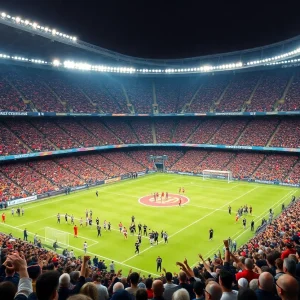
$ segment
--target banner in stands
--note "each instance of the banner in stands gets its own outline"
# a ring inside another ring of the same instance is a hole
[[[17,116],[40,117],[69,117],[71,116],[78,117],[82,116],[87,117],[112,117],[110,116],[119,117],[178,117],[201,117],[212,116],[210,117],[219,116],[256,116],[279,115],[300,115],[300,111],[282,111],[260,112],[219,112],[213,113],[209,112],[205,113],[179,113],[159,114],[161,113],[153,114],[137,114],[139,113],[131,114],[124,113],[124,114],[100,113],[66,113],[44,112],[21,112],[1,111],[0,116]]]
[[[8,201],[8,206],[15,205],[17,205],[31,201],[37,200],[37,195],[32,196],[28,197],[12,200]]]
[[[120,175],[119,177],[116,177],[108,179],[103,182],[106,184],[116,182],[121,180],[121,179]]]
[[[260,151],[266,151],[287,152],[300,153],[300,148],[288,148],[272,147],[250,146],[240,146],[222,145],[200,144],[173,143],[165,143],[155,144],[152,143],[148,144],[132,144],[112,145],[100,146],[81,148],[68,149],[64,150],[59,150],[43,152],[38,152],[23,154],[0,156],[0,161],[6,161],[20,159],[36,157],[58,155],[72,153],[84,152],[91,151],[98,151],[112,149],[122,148],[145,147],[187,147],[200,148],[207,149],[205,148],[224,149],[232,149]]]

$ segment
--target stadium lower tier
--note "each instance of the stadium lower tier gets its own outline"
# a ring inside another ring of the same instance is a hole
[[[107,145],[161,143],[219,144],[240,146],[269,146],[287,148],[300,148],[300,120],[296,118],[282,118],[270,117],[268,118],[177,118],[110,118],[101,120],[86,118],[65,118],[61,119],[35,118],[4,118],[0,119],[0,156],[57,150]]]
[[[89,184],[96,184],[110,178],[134,172],[145,172],[149,170],[156,170],[155,164],[149,160],[149,155],[160,156],[166,154],[168,158],[165,163],[165,171],[200,173],[204,170],[212,170],[231,171],[234,178],[244,180],[260,180],[296,184],[300,184],[300,157],[296,155],[253,153],[229,151],[175,150],[165,148],[145,149],[123,151],[121,149],[108,152],[100,152],[55,158],[23,161],[11,163],[1,163],[0,168],[0,200],[7,200],[56,191],[63,190],[67,187],[74,187]]]

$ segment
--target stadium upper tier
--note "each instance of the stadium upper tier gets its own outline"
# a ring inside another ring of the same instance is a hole
[[[199,144],[231,145],[240,146],[270,146],[284,148],[300,148],[300,120],[296,118],[249,118],[229,119],[224,117],[215,119],[207,118],[201,120],[193,118],[178,118],[164,119],[158,118],[136,119],[132,118],[121,119],[111,118],[103,120],[82,118],[77,119],[71,118],[57,119],[40,118],[19,119],[10,118],[0,120],[0,156],[57,150],[107,145],[176,143]]]
[[[172,150],[161,148],[159,149],[136,150],[126,151],[121,150],[69,157],[56,158],[6,164],[1,164],[0,169],[0,200],[6,200],[55,191],[63,189],[67,186],[72,187],[81,186],[87,184],[95,184],[111,177],[115,176],[119,176],[133,172],[144,172],[153,169],[153,165],[148,159],[150,155],[167,155],[166,167],[168,171],[173,171],[199,173],[206,169],[222,170],[226,171],[231,170],[234,178],[243,179],[277,181],[292,184],[300,184],[300,160],[298,156],[290,155],[285,155],[253,153],[246,153],[194,150],[182,151],[184,150]]]
[[[109,75],[74,72],[65,72],[16,66],[2,66],[0,73],[0,111],[25,112],[23,111],[40,112],[103,113],[128,114],[132,113],[145,114],[225,112],[256,112],[289,111],[300,110],[300,73],[299,68],[280,69],[231,74],[205,75],[194,75],[168,78],[128,76]]]

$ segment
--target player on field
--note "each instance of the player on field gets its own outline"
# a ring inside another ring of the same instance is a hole
[[[164,241],[166,243],[168,243],[168,235],[165,231],[163,235]]]
[[[68,214],[66,212],[65,217],[65,222],[68,223]]]
[[[131,218],[132,222],[133,224],[135,220],[135,216],[132,216]]]
[[[166,192],[166,200],[168,200],[168,192]]]
[[[89,218],[87,216],[86,218],[86,226],[88,226],[89,222]]]
[[[57,223],[61,224],[60,223],[60,213],[58,213],[57,216]]]
[[[119,230],[121,234],[122,232],[123,226],[121,222],[119,224]]]
[[[98,199],[98,189],[96,192],[96,196]]]
[[[232,209],[230,205],[229,204],[228,211],[231,216],[231,211]]]
[[[123,231],[124,239],[127,239],[127,230],[124,226]]]
[[[251,223],[251,231],[254,231],[254,220],[252,220]]]
[[[88,246],[86,240],[83,245],[83,249],[85,254],[87,253],[87,248]]]
[[[181,196],[179,199],[179,207],[181,207],[181,202],[182,204]]]
[[[143,227],[144,231],[143,233],[146,237],[147,235],[147,226],[145,223]]]
[[[103,227],[106,232],[107,223],[105,219],[104,222]]]
[[[155,242],[158,246],[158,239],[159,235],[157,231],[154,233],[154,244]]]
[[[181,194],[181,186],[179,189],[179,194]]]
[[[130,230],[130,234],[133,235],[134,235],[134,226],[135,225],[131,224],[129,230]]]
[[[81,216],[80,221],[80,227],[84,226],[83,225],[83,220]]]
[[[138,225],[138,231],[139,229],[138,234],[140,234],[142,233],[142,225],[140,222]]]
[[[137,240],[135,244],[135,249],[136,247],[135,254],[139,254],[139,250],[140,244],[138,240]]]
[[[90,218],[92,218],[92,210],[90,210]]]
[[[139,244],[141,244],[142,240],[141,234],[139,234],[138,237]]]
[[[149,235],[150,244],[153,245],[154,239],[154,232],[151,232]]]
[[[213,238],[214,230],[211,228],[209,231],[209,240],[212,240]]]
[[[163,200],[164,196],[164,192],[161,193],[161,197]]]
[[[90,218],[89,221],[89,226],[92,227],[92,218]]]
[[[246,229],[246,219],[244,217],[243,222],[243,228]]]
[[[111,231],[111,224],[112,223],[108,222],[108,231]]]
[[[236,224],[237,223],[239,219],[239,214],[237,212],[235,219]]]
[[[71,224],[75,225],[74,224],[74,217],[72,213],[71,218]]]
[[[98,216],[96,219],[96,223],[98,226],[100,222]]]
[[[25,212],[23,207],[21,208],[22,216],[24,216],[24,212]]]
[[[183,186],[182,188],[182,194],[186,193],[185,192],[185,190]]]
[[[78,236],[77,237],[78,233],[78,227],[75,225],[73,229],[74,229],[74,237],[77,238]]]
[[[14,208],[12,208],[11,213],[12,216],[14,216]]]
[[[252,206],[250,206],[249,209],[250,215],[252,215]]]
[[[100,236],[101,238],[101,226],[97,225],[97,237],[99,237]]]
[[[156,203],[156,193],[153,193],[154,200]]]
[[[88,209],[86,209],[86,210],[85,214],[87,219],[88,216]]]
[[[6,220],[6,216],[4,212],[2,215],[2,221],[4,224]]]

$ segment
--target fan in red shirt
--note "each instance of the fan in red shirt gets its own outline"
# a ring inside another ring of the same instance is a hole
[[[290,243],[288,243],[287,245],[286,243],[286,248],[281,254],[281,258],[283,261],[286,257],[287,259],[290,254],[296,254],[296,250],[294,249]]]
[[[77,238],[78,236],[77,237],[78,233],[78,227],[75,225],[73,229],[74,229],[74,237]]]
[[[247,258],[245,261],[245,266],[244,264],[245,269],[243,271],[236,274],[236,278],[237,282],[240,278],[244,278],[248,280],[248,282],[249,284],[252,279],[257,279],[259,278],[259,274],[252,271],[253,267],[254,267],[253,262],[251,259]]]

